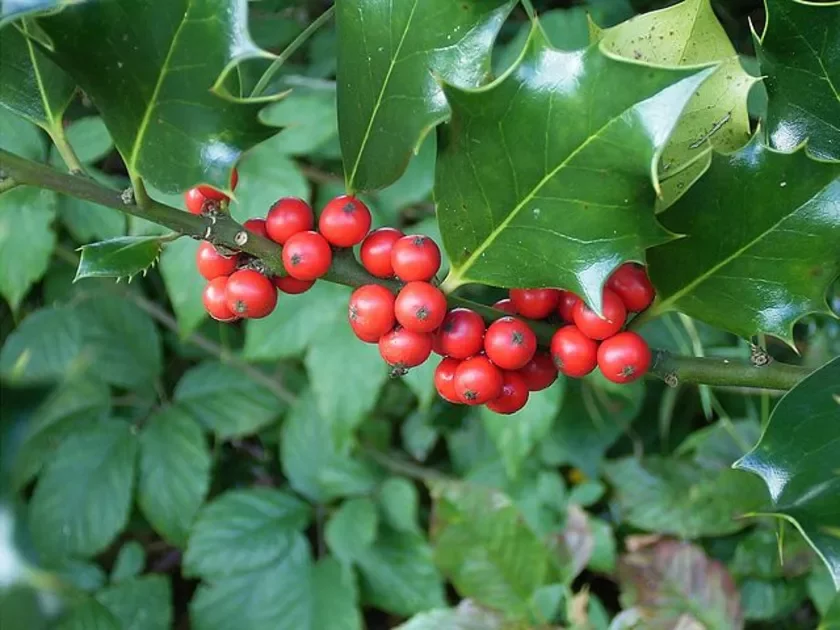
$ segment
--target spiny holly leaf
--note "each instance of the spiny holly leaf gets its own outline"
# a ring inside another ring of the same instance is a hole
[[[773,514],[793,522],[827,565],[832,575],[836,588],[840,589],[840,508],[838,502],[840,483],[836,458],[840,445],[840,357],[835,359],[806,378],[777,404],[758,446],[735,464],[737,468],[755,473],[765,481],[773,503]]]
[[[765,0],[767,15],[765,30],[760,40],[756,42],[756,51],[765,80],[768,96],[766,128],[767,136],[774,147],[790,152],[807,139],[809,151],[816,157],[840,159],[840,58],[840,6],[835,2],[822,5],[791,0]]]
[[[247,0],[110,0],[106,2],[70,6],[56,15],[38,19],[38,23],[53,41],[55,60],[74,78],[98,108],[131,174],[138,174],[163,192],[178,192],[200,182],[229,191],[231,168],[243,152],[276,132],[258,121],[259,104],[230,103],[211,93],[210,88],[229,60],[253,45],[246,31]],[[137,25],[155,25],[155,38]]]
[[[687,237],[648,251],[649,272],[660,296],[653,312],[660,313],[674,309],[747,338],[762,332],[792,342],[792,328],[797,319],[809,312],[829,312],[824,294],[840,269],[840,163],[813,160],[802,150],[786,155],[767,148],[757,137],[741,151],[728,155],[715,155],[707,174],[660,218],[666,227]]]
[[[85,278],[100,277],[131,278],[141,272],[145,275],[146,271],[156,263],[163,246],[162,237],[152,236],[139,237],[127,236],[81,246],[81,256],[75,279],[77,281]]]
[[[56,10],[71,4],[77,4],[88,0],[0,0],[0,28],[8,22],[34,12],[43,11]],[[4,35],[4,45],[6,44],[5,37],[8,33],[8,30]]]
[[[515,2],[511,0],[472,0],[466,3],[447,0],[410,0],[390,3],[367,0],[343,0],[337,4],[338,50],[338,95],[339,127],[347,186],[350,190],[383,188],[397,180],[407,166],[412,152],[418,150],[424,136],[448,115],[448,107],[439,82],[441,77],[454,85],[467,87],[480,85],[490,71],[490,53],[495,37]]]
[[[606,277],[625,260],[644,260],[644,249],[672,238],[656,221],[653,215],[655,171],[660,153],[691,95],[713,70],[669,70],[619,61],[604,54],[597,46],[574,52],[552,50],[537,27],[517,65],[506,75],[487,87],[468,91],[450,85],[444,90],[454,112],[439,157],[436,181],[439,223],[453,267],[447,283],[452,287],[471,281],[510,287],[562,286],[576,292],[600,310],[601,288]]]

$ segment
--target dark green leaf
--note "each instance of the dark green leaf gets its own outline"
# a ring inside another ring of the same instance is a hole
[[[328,83],[324,88],[320,85],[295,87],[290,95],[279,102],[268,106],[262,111],[261,118],[267,124],[283,128],[277,139],[271,142],[278,151],[286,155],[305,156],[316,150],[338,134],[337,126],[336,97],[334,86]]]
[[[380,486],[378,494],[379,506],[382,512],[383,518],[393,530],[408,532],[417,532],[419,528],[418,521],[419,493],[414,483],[405,478],[399,477],[390,477]]]
[[[828,610],[822,620],[819,630],[840,630],[840,593],[834,599],[833,603]]]
[[[83,601],[70,609],[65,617],[55,626],[56,630],[123,630],[120,620],[115,616],[104,606],[95,600],[91,599]]]
[[[568,8],[552,10],[540,13],[538,17],[540,25],[545,33],[551,45],[560,50],[573,51],[587,47],[590,43],[590,39],[588,13],[586,8],[581,5]],[[532,24],[527,22],[522,25],[517,33],[507,45],[503,48],[497,46],[494,52],[494,66],[497,70],[496,74],[499,75],[515,64],[526,45],[531,31]]]
[[[376,537],[378,525],[378,516],[376,506],[370,498],[358,498],[346,501],[341,506],[330,518],[325,529],[325,539],[332,553],[344,562],[351,562],[356,554],[373,544]]]
[[[173,612],[171,602],[172,596],[170,584],[167,575],[151,575],[130,579],[105,589],[96,594],[96,599],[118,619],[122,630],[171,630]]]
[[[90,241],[116,238],[125,234],[126,230],[126,218],[118,211],[69,196],[60,196],[58,203],[59,217],[70,233],[77,242],[85,243]]]
[[[185,337],[195,331],[207,316],[202,300],[205,281],[199,273],[195,262],[198,242],[192,239],[182,238],[168,245],[162,252],[159,267],[177,320],[180,336]]]
[[[130,278],[137,274],[144,273],[155,264],[160,254],[163,244],[160,237],[142,237],[126,236],[86,245],[81,248],[81,256],[76,276],[76,280],[93,277]]]
[[[672,238],[656,221],[652,212],[657,159],[689,98],[711,71],[661,69],[619,61],[603,54],[597,46],[571,53],[552,50],[537,27],[516,67],[491,85],[471,92],[448,86],[445,91],[454,113],[439,152],[436,185],[438,217],[452,266],[447,284],[452,287],[471,281],[506,287],[561,286],[577,293],[600,310],[602,284],[615,268],[627,260],[644,260],[644,249]],[[518,264],[509,264],[514,255]]]
[[[596,518],[590,518],[589,524],[592,531],[594,543],[591,557],[588,566],[591,570],[607,574],[612,574],[615,570],[617,562],[617,545],[615,535],[611,525],[606,522]]]
[[[67,141],[73,149],[76,156],[81,164],[94,164],[108,155],[113,148],[113,143],[104,121],[99,116],[89,116],[72,121],[65,130]],[[52,161],[58,166],[65,166],[59,153],[55,150],[52,154]]]
[[[733,556],[728,563],[731,573],[737,578],[751,577],[766,580],[797,577],[810,572],[813,566],[814,553],[805,540],[793,527],[782,527],[780,532],[766,528],[757,528],[741,538],[736,545]]]
[[[747,579],[740,584],[741,602],[745,619],[769,621],[789,615],[803,603],[807,596],[804,580],[800,578],[795,580],[781,580],[775,581],[752,579]]]
[[[66,6],[87,1],[88,0],[3,0],[0,3],[0,25],[4,25],[9,21],[20,18],[30,13],[41,11],[47,11],[59,9]]]
[[[111,582],[118,582],[134,578],[141,573],[142,573],[146,562],[146,555],[143,547],[138,541],[129,541],[121,547],[114,564],[111,574]]]
[[[338,116],[347,185],[350,190],[382,188],[396,181],[407,166],[411,152],[417,148],[429,130],[446,118],[449,112],[439,79],[464,88],[479,86],[489,73],[490,51],[497,33],[514,3],[510,0],[482,0],[460,4],[449,0],[418,0],[380,5],[363,0],[345,0],[337,4],[338,49]]]
[[[737,468],[755,473],[765,482],[772,502],[770,513],[793,522],[814,548],[832,573],[836,587],[840,590],[840,512],[837,508],[837,497],[840,490],[840,478],[837,474],[836,456],[840,441],[840,358],[836,358],[804,380],[779,402],[758,445],[736,464]]]
[[[107,576],[102,568],[98,565],[92,562],[88,562],[72,559],[64,558],[55,563],[50,563],[49,570],[52,574],[56,575],[58,579],[67,584],[86,592],[94,592],[99,590],[104,587],[107,581]]]
[[[22,157],[37,161],[43,161],[46,156],[46,144],[43,135],[38,127],[26,120],[14,114],[10,110],[0,107],[0,147]]]

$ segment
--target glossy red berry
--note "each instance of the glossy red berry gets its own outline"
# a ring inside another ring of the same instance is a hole
[[[487,403],[495,399],[501,394],[504,381],[502,373],[486,356],[478,355],[462,362],[456,370],[454,381],[456,396],[460,402],[471,405],[478,405]]]
[[[199,245],[196,255],[196,263],[198,271],[205,279],[210,280],[223,276],[229,276],[236,270],[238,262],[238,255],[224,256],[218,252],[212,244],[203,240]]]
[[[319,231],[329,243],[337,247],[346,248],[359,244],[369,232],[372,220],[370,211],[362,201],[352,196],[342,195],[331,200],[324,208],[319,218]]]
[[[278,289],[284,293],[292,295],[302,294],[310,289],[314,285],[315,281],[313,280],[301,280],[288,276],[275,276],[272,281]]]
[[[486,331],[484,341],[484,347],[486,355],[495,365],[505,370],[517,370],[525,366],[533,357],[537,348],[537,340],[535,334],[525,322],[512,316],[507,316],[493,322]]]
[[[562,320],[568,323],[573,323],[573,314],[575,305],[581,301],[579,297],[570,291],[560,290],[560,295],[557,310],[558,314]]]
[[[417,333],[398,326],[380,338],[378,343],[380,354],[387,363],[398,370],[405,370],[419,365],[426,361],[431,353],[432,345],[432,336],[426,333]]]
[[[558,371],[549,353],[543,352],[537,352],[534,356],[532,360],[519,370],[519,372],[525,380],[530,391],[540,391],[545,389],[552,385],[557,378]]]
[[[328,242],[318,233],[311,231],[305,231],[293,235],[287,240],[282,252],[282,256],[284,267],[289,275],[299,280],[315,280],[326,274],[332,262],[332,252]]]
[[[441,254],[439,248],[431,238],[420,235],[408,235],[395,242],[391,252],[391,262],[395,275],[404,282],[417,281],[427,281],[433,278],[440,268],[441,260]]]
[[[454,383],[455,372],[462,361],[450,357],[446,357],[440,362],[435,371],[434,376],[434,384],[439,396],[448,402],[455,404],[462,404],[456,394]]]
[[[447,312],[447,304],[445,295],[436,287],[426,282],[415,281],[407,283],[400,291],[396,299],[394,307],[397,321],[405,328],[414,332],[427,333],[433,332],[442,324]]]
[[[477,354],[482,350],[485,330],[485,324],[480,315],[467,308],[456,308],[447,313],[435,337],[435,351],[442,355],[452,357],[456,359],[465,359]]]
[[[244,269],[236,272],[229,277],[226,288],[227,304],[231,311],[240,317],[255,319],[266,317],[274,310],[277,302],[277,291],[273,283],[264,275],[254,270]]]
[[[203,212],[205,203],[208,199],[196,188],[191,188],[184,194],[185,204],[189,212],[196,215],[200,215]]]
[[[590,373],[595,368],[597,361],[598,344],[579,330],[575,325],[569,325],[557,330],[552,338],[550,346],[552,359],[557,370],[567,376],[580,378]]]
[[[219,202],[220,201],[228,200],[228,196],[222,192],[210,186],[201,185],[196,187],[198,190],[205,198]],[[235,190],[238,184],[239,178],[237,169],[235,167],[231,174],[231,189]]]
[[[395,296],[387,289],[381,285],[369,284],[357,288],[352,294],[349,301],[348,316],[351,327],[358,338],[368,343],[376,343],[384,335],[393,329],[395,324],[394,308]]]
[[[642,377],[648,370],[651,364],[652,356],[649,346],[644,339],[634,332],[622,332],[604,341],[598,349],[597,359],[598,365],[605,378],[613,382],[622,384],[632,382]]]
[[[237,315],[228,307],[226,289],[228,282],[228,276],[220,276],[210,281],[206,286],[203,293],[203,303],[206,310],[212,318],[222,322],[231,322],[238,319]]]
[[[269,238],[282,245],[293,235],[298,233],[312,230],[314,225],[314,214],[311,207],[302,199],[290,197],[280,199],[273,204],[266,217],[266,229]]]
[[[501,393],[499,397],[487,403],[487,408],[496,413],[507,415],[515,413],[520,410],[527,404],[529,396],[529,389],[526,381],[519,372],[511,371],[504,371],[503,374],[504,381]]]
[[[243,227],[248,231],[252,233],[257,234],[263,237],[268,237],[266,226],[266,220],[259,218],[253,218],[248,220],[243,223]]]
[[[604,289],[602,301],[603,318],[590,309],[582,300],[575,305],[573,313],[574,324],[587,336],[596,340],[602,340],[612,336],[619,332],[625,323],[627,313],[625,305],[619,296],[609,289]]]
[[[519,315],[526,318],[533,319],[544,319],[553,313],[557,307],[560,295],[558,289],[544,288],[538,289],[511,289],[509,293],[512,302]]]
[[[402,231],[389,227],[373,230],[363,241],[360,250],[361,263],[369,273],[378,278],[388,278],[394,276],[394,271],[391,261],[391,253],[394,245],[403,235]]]
[[[626,263],[617,269],[608,280],[606,286],[618,295],[624,303],[628,311],[639,312],[645,310],[653,301],[655,297],[655,291],[644,268],[634,263]]]
[[[510,298],[505,298],[499,300],[492,305],[493,308],[500,310],[511,315],[516,315],[518,314],[515,306]]]

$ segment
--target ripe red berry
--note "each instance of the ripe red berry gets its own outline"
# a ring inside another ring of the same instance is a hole
[[[518,313],[515,306],[510,298],[505,298],[500,300],[499,300],[492,305],[493,308],[500,310],[507,313],[511,315],[517,315]]]
[[[301,280],[288,276],[275,276],[272,280],[276,287],[284,293],[292,295],[302,294],[310,289],[314,285],[315,281],[313,280]]]
[[[434,384],[439,396],[448,402],[455,404],[462,404],[456,394],[454,383],[455,372],[462,361],[447,356],[440,362],[435,371],[434,378]]]
[[[606,286],[618,295],[624,303],[628,311],[640,312],[646,309],[654,301],[655,291],[644,268],[634,263],[626,263],[617,269],[608,280]]]
[[[381,337],[378,342],[380,354],[388,364],[400,371],[417,366],[426,361],[431,353],[432,345],[432,338],[430,334],[413,332],[398,326],[390,332]]]
[[[349,301],[348,316],[353,331],[359,339],[368,343],[376,343],[384,335],[393,329],[395,324],[394,307],[395,297],[389,290],[382,286],[374,284],[358,287],[352,294]]]
[[[622,384],[632,382],[642,377],[649,369],[652,358],[650,348],[643,338],[633,332],[622,332],[604,341],[598,349],[597,360],[600,370],[607,379],[613,382]]]
[[[292,235],[286,242],[282,252],[282,256],[284,267],[289,275],[300,280],[315,280],[326,274],[332,262],[332,252],[328,243],[320,234],[312,231],[305,231]]]
[[[535,319],[544,319],[554,312],[559,302],[560,294],[558,290],[549,288],[542,288],[540,289],[511,289],[509,293],[512,302],[519,315],[526,318]]]
[[[257,234],[263,237],[268,237],[266,226],[266,220],[259,218],[253,218],[248,220],[243,223],[243,227],[248,231],[252,233]]]
[[[228,306],[227,301],[226,289],[228,282],[228,276],[220,276],[210,281],[206,286],[203,293],[203,303],[206,310],[212,318],[222,322],[232,322],[239,318]]]
[[[504,380],[502,392],[498,398],[487,403],[487,408],[496,413],[507,415],[512,414],[522,409],[527,403],[529,396],[529,389],[526,381],[519,372],[511,371],[505,371],[503,374]]]
[[[438,288],[426,282],[415,281],[407,284],[401,289],[396,299],[394,307],[397,321],[405,328],[415,332],[430,333],[436,330],[441,324],[446,316],[447,308],[446,297]]]
[[[207,199],[197,188],[191,188],[184,194],[185,204],[189,212],[196,215],[200,215],[204,209],[204,205]]]
[[[243,269],[236,272],[229,277],[226,288],[227,304],[231,311],[240,317],[255,319],[266,317],[274,310],[277,302],[277,291],[273,283],[264,275],[254,270],[248,269]]]
[[[204,185],[196,186],[198,190],[205,198],[219,202],[220,201],[228,200],[228,196],[212,187]],[[237,169],[235,167],[231,174],[231,189],[235,190],[238,184],[239,178]]]
[[[206,280],[212,280],[221,276],[229,276],[236,270],[238,262],[238,255],[234,255],[227,257],[220,254],[212,244],[203,240],[199,245],[196,255],[196,264],[199,272]]]
[[[403,235],[402,231],[389,227],[373,230],[363,241],[360,250],[360,257],[362,264],[369,273],[378,278],[388,278],[394,276],[394,271],[391,261],[391,253],[394,245]]]
[[[462,362],[456,370],[454,384],[458,400],[469,405],[478,405],[487,403],[495,399],[501,394],[504,381],[502,373],[486,356],[478,355]]]
[[[537,340],[535,334],[527,324],[521,320],[511,316],[507,316],[493,322],[487,329],[484,340],[484,347],[487,357],[496,365],[505,370],[516,370],[525,366],[533,357],[537,348]]]
[[[596,340],[602,340],[612,336],[619,332],[625,323],[627,313],[625,305],[617,294],[608,289],[604,289],[602,302],[603,318],[598,315],[591,309],[582,300],[574,306],[573,319],[575,324],[586,336]]]
[[[293,235],[302,232],[312,230],[314,225],[314,215],[311,207],[302,199],[290,197],[280,199],[273,204],[266,217],[266,229],[269,238],[282,245]]]
[[[543,352],[537,352],[534,356],[532,360],[519,370],[519,372],[525,380],[530,391],[540,391],[545,389],[552,385],[557,378],[558,371],[552,359],[550,354]]]
[[[482,349],[485,330],[485,324],[480,315],[467,308],[456,308],[447,313],[435,337],[435,351],[442,355],[459,359],[465,359],[479,353]]]
[[[434,277],[440,268],[441,260],[440,250],[433,240],[425,236],[419,235],[408,235],[395,242],[392,248],[391,261],[395,275],[404,282],[417,281],[427,281]]]
[[[573,314],[575,305],[581,301],[579,297],[570,291],[560,290],[560,296],[557,309],[558,314],[562,320],[568,323],[573,323]]]
[[[557,370],[567,376],[580,378],[590,373],[596,367],[598,346],[596,342],[584,334],[575,325],[568,325],[556,331],[552,338],[550,346],[552,359]]]
[[[352,196],[342,195],[331,200],[324,208],[319,218],[319,232],[334,246],[344,248],[351,247],[361,242],[369,232],[372,220],[370,211],[362,201]]]

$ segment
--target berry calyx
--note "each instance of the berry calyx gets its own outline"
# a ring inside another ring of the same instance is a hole
[[[537,348],[537,340],[535,334],[527,324],[521,320],[511,316],[507,316],[493,322],[486,331],[484,341],[484,347],[487,357],[497,366],[505,370],[517,370],[525,366],[533,357]]]
[[[313,280],[301,280],[288,276],[275,276],[272,280],[275,286],[284,293],[291,295],[301,294],[309,290],[314,285],[315,281]]]
[[[642,266],[634,263],[626,263],[617,269],[608,280],[606,286],[618,295],[624,303],[628,311],[639,312],[645,310],[653,301],[655,297],[655,291],[645,270]]]
[[[485,356],[479,355],[463,361],[456,369],[454,380],[455,393],[459,401],[469,405],[479,405],[487,403],[495,399],[501,395],[504,382],[504,378],[501,371]]]
[[[308,203],[301,199],[293,197],[280,198],[273,204],[268,213],[265,220],[267,234],[270,239],[282,245],[292,236],[298,233],[312,230],[314,223],[314,213]]]
[[[511,371],[504,371],[503,376],[504,380],[501,395],[495,399],[487,403],[487,408],[496,413],[505,415],[509,415],[515,413],[523,408],[527,403],[529,396],[529,388],[526,381],[519,372]]]
[[[224,276],[220,276],[210,281],[204,289],[202,297],[204,306],[209,315],[214,319],[221,322],[232,322],[238,319],[237,315],[228,307],[226,289],[228,282],[228,277]]]
[[[644,339],[636,333],[628,331],[620,333],[604,341],[598,349],[597,358],[598,365],[605,378],[615,383],[626,384],[641,378],[649,369],[652,358],[652,354],[648,345]]]
[[[369,284],[358,288],[353,292],[349,300],[348,317],[352,329],[358,338],[368,343],[376,343],[384,335],[393,329],[395,324],[394,307],[395,297],[389,290],[382,286],[374,284]]]
[[[426,333],[418,333],[399,326],[382,336],[378,343],[380,354],[385,361],[394,368],[395,374],[404,373],[408,369],[420,365],[426,361],[431,353],[432,347],[432,336]]]
[[[401,238],[393,244],[391,255],[391,263],[395,274],[402,282],[421,281],[427,281],[433,278],[440,268],[441,260],[441,253],[436,243],[431,239],[422,235],[409,235]]]
[[[362,243],[360,250],[360,257],[362,265],[372,275],[379,278],[390,278],[395,274],[391,261],[391,253],[394,245],[403,235],[402,231],[385,226],[369,233]]]
[[[352,196],[342,195],[331,200],[324,208],[319,218],[319,231],[329,243],[337,247],[345,248],[350,247],[362,242],[370,229],[372,219],[370,211],[362,201]]]
[[[257,319],[268,316],[275,308],[277,301],[277,291],[273,283],[265,275],[250,269],[243,269],[236,272],[229,277],[226,288],[227,304],[231,311],[239,317]]]
[[[582,300],[579,297],[570,291],[560,290],[560,295],[557,309],[557,313],[564,322],[569,323],[573,323],[573,315],[576,304]]]
[[[573,325],[568,325],[556,331],[552,338],[550,346],[552,360],[557,370],[567,376],[580,378],[592,372],[597,364],[598,344]]]
[[[602,304],[603,317],[599,316],[582,300],[575,305],[573,313],[574,324],[579,328],[582,333],[594,340],[602,340],[612,336],[620,331],[626,320],[627,310],[621,298],[615,293],[609,289],[604,289],[603,293]]]
[[[196,215],[200,215],[204,210],[205,204],[208,200],[197,188],[190,188],[184,195],[185,204],[189,212]]]
[[[500,310],[507,313],[511,315],[517,315],[518,312],[513,302],[510,298],[505,298],[499,300],[492,305],[493,308]]]
[[[203,240],[199,245],[196,255],[196,265],[199,272],[206,280],[211,280],[223,276],[228,276],[235,272],[238,264],[238,255],[224,256],[218,252],[212,244]]]
[[[455,404],[461,404],[461,401],[457,398],[454,382],[455,372],[462,361],[450,357],[446,357],[440,362],[435,371],[434,376],[434,384],[439,396],[448,402]]]
[[[259,218],[253,218],[246,221],[242,224],[245,229],[250,232],[263,237],[268,237],[266,225],[266,220]]]
[[[200,185],[195,188],[207,199],[219,202],[229,200],[229,197],[224,193],[210,186],[204,185]],[[237,169],[233,168],[231,175],[231,190],[235,190],[238,184],[239,178]]]
[[[558,371],[549,353],[543,352],[537,352],[534,356],[519,372],[523,377],[530,391],[540,391],[545,389],[554,383],[558,375]]]
[[[482,350],[485,331],[484,320],[475,312],[466,308],[455,308],[447,313],[435,337],[435,351],[442,355],[458,359],[465,359],[477,354]]]
[[[311,231],[304,231],[292,235],[286,242],[282,252],[282,258],[285,270],[291,276],[299,280],[315,280],[326,274],[332,262],[332,252],[328,242],[318,233]]]
[[[425,333],[430,333],[436,330],[442,323],[446,315],[447,303],[444,294],[436,287],[427,282],[416,281],[407,283],[400,291],[395,302],[394,309],[397,321],[405,328],[414,332]]]
[[[533,319],[544,319],[553,313],[557,307],[561,295],[557,289],[545,288],[538,288],[536,289],[511,289],[509,293],[512,302],[519,315],[526,318]]]

